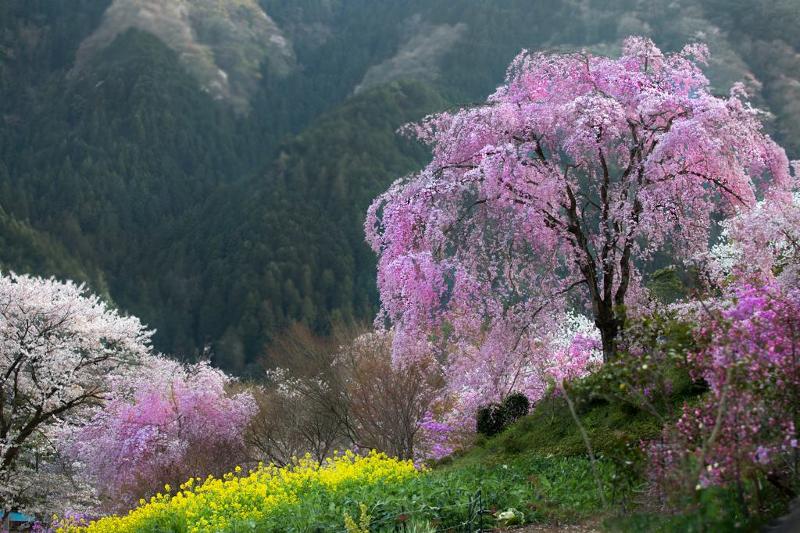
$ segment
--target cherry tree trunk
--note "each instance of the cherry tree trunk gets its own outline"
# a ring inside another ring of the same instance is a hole
[[[596,316],[595,323],[600,332],[603,354],[603,363],[611,362],[616,357],[617,339],[620,329],[620,321],[614,314],[613,310],[608,305],[601,305]]]

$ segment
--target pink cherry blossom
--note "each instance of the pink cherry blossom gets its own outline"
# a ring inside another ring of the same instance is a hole
[[[188,366],[159,356],[148,356],[143,364],[128,375],[115,381],[110,400],[84,425],[73,428],[62,436],[66,454],[81,465],[81,470],[97,489],[105,510],[120,510],[131,506],[140,498],[145,498],[163,490],[165,483],[175,487],[191,477],[223,474],[247,459],[243,436],[245,426],[256,411],[255,401],[250,393],[228,394],[227,390],[233,379],[204,362]]]
[[[482,105],[432,116],[405,129],[432,147],[433,160],[418,173],[399,179],[371,205],[366,218],[367,240],[379,256],[378,283],[382,305],[381,319],[422,338],[446,325],[448,340],[457,344],[468,338],[477,366],[505,365],[482,358],[508,356],[522,343],[526,350],[568,305],[583,304],[600,331],[604,358],[612,357],[627,315],[643,301],[640,267],[667,244],[680,257],[689,257],[706,250],[714,214],[749,210],[768,181],[770,198],[786,197],[794,183],[784,151],[762,131],[759,114],[736,89],[727,97],[714,96],[701,69],[708,53],[703,45],[692,45],[675,54],[664,54],[649,39],[629,38],[619,59],[585,53],[555,54],[522,52],[510,66],[505,83]]]
[[[476,407],[518,390],[535,402],[551,384],[581,376],[599,360],[613,357],[627,316],[651,307],[641,271],[659,250],[667,249],[682,260],[706,251],[715,219],[751,211],[758,197],[785,202],[796,183],[784,151],[763,132],[759,114],[736,86],[727,98],[713,95],[701,68],[708,56],[706,47],[693,44],[674,54],[663,54],[649,39],[629,38],[617,59],[584,53],[556,54],[522,52],[510,65],[505,82],[482,105],[434,115],[404,129],[430,146],[433,158],[423,170],[395,181],[369,208],[365,224],[367,240],[378,255],[378,284],[382,307],[376,324],[394,328],[397,357],[410,352],[405,343],[431,341],[447,382],[436,420],[456,433],[470,427]],[[558,333],[569,311],[589,314],[591,328]]]

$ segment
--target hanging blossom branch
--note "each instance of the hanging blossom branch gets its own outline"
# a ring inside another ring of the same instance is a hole
[[[505,83],[481,105],[433,115],[404,129],[432,148],[432,162],[415,174],[399,179],[370,205],[365,222],[366,239],[378,256],[378,286],[382,305],[376,324],[394,327],[396,356],[410,351],[402,343],[432,338],[440,352],[447,384],[442,404],[457,405],[466,417],[479,398],[489,403],[513,388],[537,400],[556,353],[567,353],[585,364],[593,358],[554,349],[553,341],[567,310],[578,309],[588,314],[599,338],[603,361],[615,360],[628,319],[649,304],[641,272],[667,243],[680,260],[703,253],[717,215],[750,211],[759,194],[777,203],[786,203],[796,183],[784,151],[763,132],[759,112],[750,105],[739,85],[726,97],[714,96],[702,71],[708,50],[693,44],[674,54],[664,54],[647,38],[629,38],[619,59],[586,54],[521,53],[509,67]],[[567,361],[556,357],[571,373],[575,368]]]
[[[749,105],[738,85],[727,98],[713,96],[701,69],[708,52],[703,45],[689,45],[677,54],[664,54],[648,39],[629,38],[618,60],[585,53],[569,54],[521,53],[509,67],[506,82],[484,104],[428,117],[419,124],[405,128],[431,147],[434,156],[427,167],[396,182],[370,206],[366,221],[367,240],[379,256],[378,281],[382,305],[380,319],[409,332],[408,338],[427,335],[447,323],[449,341],[479,343],[495,328],[541,336],[570,302],[583,301],[600,333],[605,361],[613,358],[628,315],[642,298],[641,269],[668,241],[681,256],[690,257],[704,250],[716,213],[745,212],[753,206],[763,177],[770,176],[767,197],[784,201],[795,183],[784,151],[763,132],[758,111]],[[545,303],[549,313],[536,312]]]

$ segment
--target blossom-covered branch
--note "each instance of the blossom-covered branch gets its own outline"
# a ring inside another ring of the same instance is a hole
[[[11,274],[0,276],[0,421],[0,503],[4,510],[35,504],[22,487],[31,487],[25,480],[37,474],[32,462],[37,454],[48,455],[47,438],[62,419],[79,417],[88,413],[88,408],[98,404],[108,392],[108,377],[138,363],[148,352],[151,335],[136,318],[122,316],[80,285]]]
[[[690,45],[677,54],[664,54],[648,39],[629,37],[618,60],[579,52],[560,55],[522,52],[510,66],[506,82],[483,105],[429,117],[409,130],[433,148],[433,160],[423,171],[395,182],[369,209],[366,224],[367,239],[379,257],[378,281],[384,318],[417,336],[448,324],[451,339],[491,337],[491,329],[526,330],[532,340],[540,334],[531,322],[553,322],[570,296],[584,300],[600,333],[605,360],[613,357],[627,313],[642,292],[640,267],[669,242],[670,250],[684,258],[705,249],[715,212],[729,213],[755,205],[758,184],[769,176],[771,198],[784,199],[793,182],[785,153],[762,131],[758,112],[746,102],[738,85],[727,98],[713,96],[700,66],[708,55],[704,46]],[[555,313],[537,313],[543,302],[551,305]]]

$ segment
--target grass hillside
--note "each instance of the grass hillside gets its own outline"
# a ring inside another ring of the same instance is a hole
[[[603,509],[597,480],[592,479],[589,453],[580,429],[572,415],[563,394],[551,394],[536,405],[529,415],[522,418],[501,433],[491,438],[479,437],[474,446],[442,462],[435,470],[440,475],[458,477],[475,477],[485,481],[487,490],[500,492],[492,503],[496,508],[515,507],[524,513],[527,522],[578,522],[600,514],[608,519],[618,512],[629,510],[644,484],[640,443],[657,438],[661,430],[661,422],[657,416],[622,399],[607,399],[593,387],[594,378],[589,378],[569,389],[570,397],[575,405],[577,417],[586,433],[596,460],[595,466],[608,508]],[[669,410],[676,413],[683,403],[697,397],[699,390],[686,378],[675,390],[669,400]],[[504,490],[497,491],[497,479],[506,479],[501,484]]]
[[[573,384],[568,390],[575,407],[577,417],[587,436],[596,460],[593,476],[586,442],[563,394],[550,394],[529,413],[501,433],[491,438],[479,437],[474,446],[441,462],[433,471],[433,475],[454,480],[478,479],[471,488],[480,489],[486,497],[487,509],[497,519],[498,511],[512,507],[523,515],[526,523],[560,524],[589,522],[608,531],[659,531],[664,532],[757,530],[767,518],[776,516],[785,511],[784,501],[777,497],[771,505],[772,512],[757,518],[741,512],[734,490],[706,489],[680,513],[665,512],[659,496],[648,492],[646,459],[642,444],[658,440],[665,420],[676,419],[683,405],[699,403],[705,391],[704,384],[692,382],[686,374],[673,368],[667,371],[675,381],[673,390],[661,405],[642,408],[640,403],[616,386],[610,386],[614,372],[613,367]],[[762,487],[767,495],[770,488]]]

